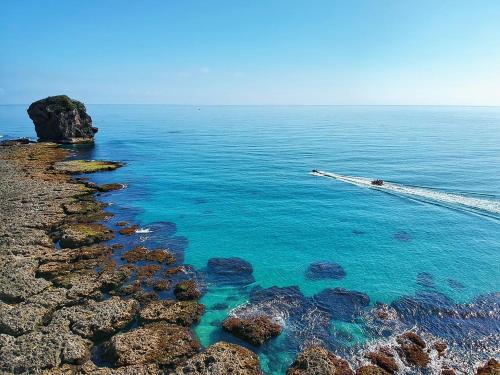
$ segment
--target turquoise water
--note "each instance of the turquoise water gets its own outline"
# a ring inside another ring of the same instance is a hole
[[[255,283],[245,289],[208,283],[208,293],[202,298],[208,310],[196,331],[205,346],[224,336],[215,322],[225,318],[230,310],[248,300],[251,287],[296,286],[308,298],[327,288],[339,287],[366,293],[372,302],[390,303],[423,290],[442,293],[456,303],[468,303],[480,295],[500,291],[500,215],[452,204],[444,204],[425,198],[410,198],[309,174],[312,168],[352,176],[380,178],[408,187],[416,186],[497,203],[500,199],[500,108],[460,107],[311,107],[221,106],[217,107],[89,105],[88,109],[99,131],[95,148],[83,151],[90,157],[126,161],[127,167],[110,174],[94,175],[99,182],[112,181],[128,183],[129,188],[114,194],[111,200],[118,207],[128,207],[137,213],[135,220],[145,227],[154,222],[172,222],[176,224],[176,235],[186,237],[185,262],[202,270],[213,257],[241,257],[252,264]],[[297,352],[297,346],[288,342],[286,325],[284,334],[259,350],[264,369],[269,373],[282,373]],[[34,136],[33,127],[22,106],[0,106],[0,136]],[[360,321],[347,322],[333,319],[329,329],[343,337],[342,345],[347,347],[370,339]],[[331,261],[341,265],[347,276],[338,280],[310,280],[305,277],[307,266],[316,261]],[[433,286],[417,283],[417,274],[431,274]],[[211,309],[215,303],[228,304],[221,310]]]

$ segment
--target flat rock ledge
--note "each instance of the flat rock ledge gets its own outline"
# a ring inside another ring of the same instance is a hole
[[[235,344],[217,343],[203,351],[190,326],[197,323],[204,311],[204,306],[196,301],[202,294],[194,280],[186,280],[185,265],[170,266],[176,259],[164,249],[131,253],[132,258],[138,256],[145,265],[117,265],[111,256],[122,248],[101,243],[114,237],[113,231],[101,223],[109,216],[103,210],[105,205],[94,200],[94,192],[111,192],[124,186],[117,184],[100,187],[84,179],[72,178],[74,174],[104,171],[119,168],[120,163],[92,161],[65,161],[69,153],[53,143],[33,143],[21,141],[0,142],[0,270],[0,374],[93,374],[142,375],[171,373],[216,374],[261,374],[259,360],[254,353]],[[177,300],[159,301],[155,290],[167,290],[170,286],[175,279]],[[107,357],[113,367],[100,367],[93,362],[91,353],[97,353],[103,358]],[[163,267],[162,274],[167,278],[151,279]],[[145,285],[154,287],[152,292],[142,289]],[[55,249],[58,241],[62,249]]]

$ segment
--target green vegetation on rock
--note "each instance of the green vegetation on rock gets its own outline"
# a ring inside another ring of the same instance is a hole
[[[118,162],[107,161],[91,160],[72,160],[68,161],[59,162],[54,165],[54,168],[58,171],[66,173],[73,174],[90,173],[102,171],[109,171],[114,170],[122,166],[122,164]]]

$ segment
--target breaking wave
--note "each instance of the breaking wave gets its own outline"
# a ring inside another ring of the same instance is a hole
[[[479,198],[462,194],[444,192],[428,188],[424,188],[416,186],[410,186],[389,182],[384,182],[383,185],[372,185],[372,179],[367,178],[343,175],[321,171],[317,171],[310,174],[317,176],[331,178],[354,185],[358,186],[382,191],[388,193],[434,204],[456,209],[461,209],[498,218],[500,214],[500,200]],[[470,195],[479,195],[470,193]]]

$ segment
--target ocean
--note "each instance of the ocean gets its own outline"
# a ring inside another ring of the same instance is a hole
[[[96,182],[119,182],[127,184],[127,189],[103,196],[117,216],[135,221],[144,229],[140,236],[154,236],[183,254],[185,263],[195,266],[207,288],[202,301],[208,310],[195,330],[204,346],[222,339],[244,344],[220,330],[220,322],[231,312],[255,308],[269,309],[285,327],[282,334],[256,350],[265,374],[283,374],[305,343],[319,342],[354,361],[360,361],[360,349],[378,340],[391,340],[391,330],[380,330],[367,318],[369,310],[380,303],[391,305],[405,317],[400,328],[413,328],[448,341],[465,368],[498,352],[495,342],[500,336],[499,308],[500,276],[500,107],[362,106],[199,106],[135,105],[87,105],[87,109],[99,130],[94,147],[74,147],[79,157],[125,161],[126,167],[111,173],[91,175]],[[208,259],[239,257],[253,266],[253,279],[243,282],[205,278]],[[35,136],[34,127],[26,112],[27,106],[0,106],[0,135],[4,137]],[[343,287],[352,314],[315,315],[316,308],[324,306],[324,292]],[[334,264],[339,274],[326,278],[314,274],[313,263]],[[445,321],[429,312],[441,309],[459,314]],[[387,183],[376,189],[369,182],[381,178]],[[369,303],[357,303],[354,292],[369,299]],[[267,301],[255,297],[264,290],[269,292]],[[474,320],[464,318],[467,312],[476,311]],[[306,309],[287,306],[295,302]],[[312,174],[314,168],[327,174]]]

